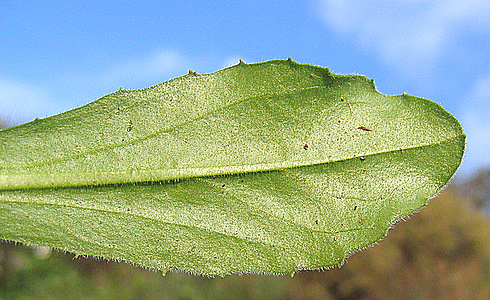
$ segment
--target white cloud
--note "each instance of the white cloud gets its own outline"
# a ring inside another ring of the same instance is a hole
[[[6,79],[0,78],[0,115],[9,123],[18,123],[19,121],[23,122],[35,119],[37,117],[46,117],[49,113],[54,101],[41,89],[31,85]]]
[[[236,56],[232,56],[225,58],[222,64],[223,69],[224,68],[232,66],[238,64],[240,59],[244,60],[245,61],[243,58]]]
[[[35,83],[26,83],[0,77],[0,117],[12,124],[18,124],[38,118],[43,118],[87,103],[116,90],[121,87],[126,88],[142,88],[162,82],[176,76],[185,74],[185,70],[189,67],[186,57],[176,51],[169,49],[158,49],[148,54],[133,58],[105,68],[104,72],[78,73],[74,74],[66,73],[58,77],[48,77]],[[63,69],[58,72],[63,74]],[[49,93],[45,91],[49,88]]]
[[[366,1],[344,0],[317,0],[320,13],[326,24],[343,35],[350,35],[364,47],[378,52],[383,59],[403,70],[412,71],[417,69],[433,67],[444,50],[445,45],[460,33],[462,29],[471,27],[489,31],[490,19],[490,0],[401,0],[397,1],[389,0],[370,0]]]
[[[111,67],[104,73],[100,76],[99,80],[106,85],[118,84],[129,81],[132,82],[154,80],[158,80],[163,81],[167,76],[172,75],[176,72],[186,67],[186,58],[177,51],[169,49],[159,49],[146,56],[140,57],[125,61]]]
[[[229,67],[238,64],[240,61],[240,59],[244,61],[246,63],[253,63],[252,61],[240,56],[230,56],[226,58],[225,58],[222,63],[221,66],[223,68]]]
[[[489,116],[490,112],[490,75],[479,79],[465,101],[463,102],[461,122],[467,136],[467,147],[464,162],[461,171],[463,175],[467,175],[479,168],[485,166],[490,167],[490,120]]]

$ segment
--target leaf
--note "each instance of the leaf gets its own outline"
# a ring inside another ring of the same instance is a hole
[[[361,76],[343,76],[330,73],[328,69],[300,64],[287,60],[248,65],[244,63],[210,74],[203,75],[192,73],[146,89],[116,92],[80,108],[0,132],[0,238],[32,245],[46,245],[75,253],[126,261],[165,272],[174,269],[211,276],[242,272],[275,273],[293,273],[301,269],[322,268],[340,265],[348,255],[379,240],[396,221],[420,208],[447,183],[461,162],[466,138],[458,121],[438,105],[428,100],[406,95],[388,96],[376,92],[373,81]]]

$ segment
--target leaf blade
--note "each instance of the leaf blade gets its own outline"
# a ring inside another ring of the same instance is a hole
[[[0,193],[0,224],[7,224],[0,232],[0,237],[27,243],[49,245],[76,253],[128,261],[164,271],[176,268],[190,272],[214,276],[238,272],[291,273],[303,268],[327,267],[340,264],[347,255],[380,239],[395,221],[425,205],[428,199],[446,184],[459,165],[464,147],[464,136],[458,122],[438,105],[426,100],[405,95],[387,96],[377,93],[372,83],[363,77],[333,75],[323,69],[281,61],[249,66],[259,68],[268,65],[267,76],[280,68],[301,69],[301,76],[331,80],[326,88],[303,89],[293,97],[285,93],[256,97],[240,102],[243,106],[211,111],[205,118],[186,120],[191,128],[181,127],[166,145],[173,145],[184,136],[195,145],[178,163],[197,157],[189,165],[213,165],[226,160],[225,167],[241,161],[261,167],[255,169],[217,168],[211,172],[193,173],[187,176],[149,177],[160,182],[67,188],[65,183],[49,189],[7,190],[2,176],[3,189]],[[128,123],[122,122],[117,128],[128,133],[136,131],[137,121],[128,132]],[[28,130],[36,130],[36,123],[17,129],[23,137]],[[238,136],[245,140],[237,145],[254,147],[229,149]],[[142,149],[155,149],[156,144],[145,145]],[[328,77],[312,76],[312,70]],[[66,122],[67,118],[59,117],[54,122]],[[256,86],[259,79],[255,76],[250,81]],[[96,183],[121,183],[108,180]],[[304,86],[311,86],[311,81],[305,81]],[[18,224],[26,224],[20,232]],[[212,151],[205,147],[218,147]]]
[[[414,124],[413,119],[403,122],[403,118],[417,118],[417,110],[430,104],[425,100],[408,96],[386,97],[376,92],[373,83],[361,76],[335,76],[324,69],[311,67],[284,81],[282,74],[289,74],[303,65],[281,61],[254,67],[270,66],[261,73],[249,75],[253,80],[244,81],[251,87],[240,89],[236,86],[221,88],[241,95],[232,105],[240,104],[232,110],[229,103],[209,104],[208,100],[185,95],[189,100],[172,111],[180,110],[183,121],[172,127],[168,124],[173,121],[162,102],[168,102],[164,94],[181,86],[180,81],[189,81],[184,90],[202,88],[198,95],[205,94],[209,83],[230,75],[232,68],[208,75],[205,79],[192,75],[177,78],[172,86],[161,85],[149,89],[161,91],[149,95],[151,102],[140,100],[147,90],[116,93],[116,100],[109,96],[79,109],[24,126],[25,130],[12,137],[6,132],[0,139],[0,145],[4,161],[0,161],[0,188],[50,187],[178,179],[190,177],[271,170],[334,161],[397,148],[412,147],[423,143],[409,139],[425,139],[425,143],[437,142],[441,134],[449,132],[441,125],[437,136],[431,137],[426,134],[428,128],[416,128],[415,132],[407,132]],[[283,88],[273,97],[274,91],[261,96],[246,97],[253,90],[261,90],[271,87],[263,84],[256,87],[255,82],[261,75],[263,81],[283,85],[285,81],[307,77],[299,86],[295,81],[292,87]],[[388,124],[378,123],[372,118],[381,112],[390,116],[394,111],[381,107],[398,99],[410,109],[398,110],[408,115],[394,118]],[[198,101],[207,104],[205,112],[191,112],[208,116],[189,117],[186,110]],[[132,107],[131,115],[120,119],[119,107]],[[375,129],[367,135],[357,129],[365,124]],[[349,87],[348,91],[326,90],[339,84]],[[447,113],[439,112],[444,116],[436,120],[447,127]],[[324,80],[324,88],[312,90],[308,87],[318,86],[318,80]],[[364,92],[362,101],[357,101],[356,87]],[[331,145],[344,144],[343,154]],[[312,117],[323,122],[318,125],[307,121]],[[311,70],[325,75],[315,77],[308,74]],[[84,123],[83,116],[92,118],[94,123]],[[383,136],[382,147],[372,147]],[[287,93],[292,90],[301,92],[300,96]],[[151,108],[158,105],[163,107],[156,112]],[[421,124],[428,124],[427,120],[415,120]],[[60,130],[66,130],[66,134],[58,135]],[[303,152],[305,143],[311,147]],[[411,101],[423,102],[415,106]],[[51,153],[46,158],[46,148]],[[199,132],[207,132],[204,138]],[[271,73],[279,74],[272,79]],[[369,108],[374,102],[378,101],[374,107]],[[111,119],[105,123],[100,119]],[[338,115],[335,121],[331,115]],[[356,114],[351,116],[354,107]],[[458,133],[451,127],[453,134]],[[240,150],[247,147],[247,152]]]

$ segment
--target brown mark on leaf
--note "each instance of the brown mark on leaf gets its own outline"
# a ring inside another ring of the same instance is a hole
[[[352,107],[350,103],[347,99],[345,99],[343,98],[345,97],[341,97],[340,100],[342,102],[345,100],[347,102],[349,109],[352,115],[353,111]]]
[[[356,129],[360,129],[366,131],[372,131],[372,129],[362,126],[361,126]]]

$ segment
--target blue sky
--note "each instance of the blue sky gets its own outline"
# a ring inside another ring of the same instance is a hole
[[[130,89],[147,87],[186,73],[190,69],[206,74],[236,63],[240,57],[248,63],[291,57],[298,62],[328,67],[334,72],[344,74],[362,74],[374,79],[380,92],[391,94],[405,93],[437,101],[460,120],[468,137],[465,159],[459,175],[469,175],[479,168],[490,164],[490,0],[395,0],[359,1],[350,0],[272,1],[69,1],[0,1],[0,115],[12,125],[55,114],[85,104],[120,88]]]

